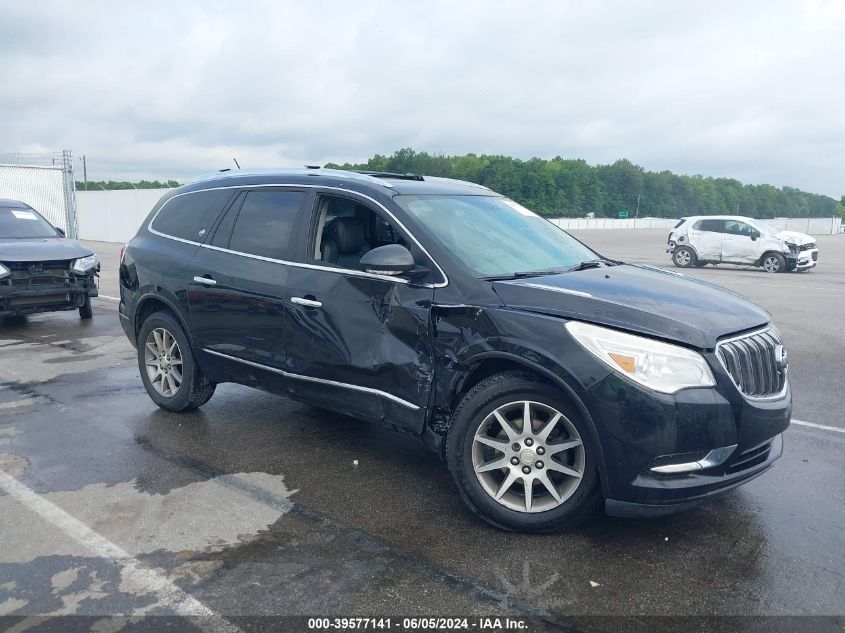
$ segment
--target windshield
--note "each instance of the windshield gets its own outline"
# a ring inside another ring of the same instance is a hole
[[[19,238],[42,238],[59,237],[58,232],[46,220],[33,210],[26,208],[18,208],[0,207],[0,239]]]
[[[402,195],[395,198],[396,202],[420,221],[442,245],[471,269],[479,277],[509,276],[522,272],[543,271],[574,268],[585,261],[597,259],[596,254],[556,226],[513,201],[499,196],[449,195]]]

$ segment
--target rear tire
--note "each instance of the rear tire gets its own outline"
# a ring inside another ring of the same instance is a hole
[[[216,385],[208,380],[196,363],[186,336],[180,324],[169,312],[155,312],[144,321],[139,332],[137,350],[139,368],[144,385],[150,398],[160,407],[168,411],[177,412],[193,410],[205,404],[213,395]]]
[[[762,260],[762,265],[764,270],[769,273],[778,273],[786,271],[786,261],[784,257],[777,253],[767,253]]]
[[[672,259],[676,267],[687,268],[697,265],[697,257],[694,251],[687,247],[679,247],[673,252]]]
[[[462,497],[472,511],[487,522],[503,530],[537,533],[551,532],[576,525],[593,514],[601,500],[596,454],[587,425],[557,387],[541,381],[532,373],[520,371],[508,371],[488,377],[470,390],[464,397],[455,411],[446,442],[447,463]],[[531,426],[527,432],[523,424],[526,402]],[[505,418],[509,431],[497,420]]]
[[[79,308],[79,312],[80,318],[84,320],[92,318],[93,314],[90,296],[86,296],[84,302]]]

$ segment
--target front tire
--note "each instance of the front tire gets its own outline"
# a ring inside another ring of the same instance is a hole
[[[577,412],[562,395],[559,389],[528,372],[511,371],[494,375],[480,382],[465,395],[453,416],[453,424],[448,433],[446,455],[449,468],[462,497],[473,512],[492,525],[505,530],[538,533],[550,532],[575,525],[592,515],[601,499],[596,457],[589,430]]]
[[[680,247],[675,249],[672,258],[673,262],[677,267],[686,268],[697,265],[697,257],[694,251],[687,247]]]
[[[786,271],[786,261],[784,257],[777,253],[770,253],[763,256],[762,265],[765,271],[769,273],[778,273]]]
[[[90,296],[86,296],[83,303],[79,308],[79,312],[80,318],[84,320],[91,319],[93,315],[91,300]]]
[[[157,312],[146,319],[141,326],[138,338],[138,362],[142,380],[149,396],[159,407],[174,412],[193,410],[205,404],[214,393],[216,384],[209,382],[196,363],[186,336],[181,326],[173,316],[166,312]]]

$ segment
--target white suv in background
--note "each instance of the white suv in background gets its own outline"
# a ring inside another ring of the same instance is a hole
[[[702,267],[708,264],[728,264],[762,266],[769,273],[792,271],[808,271],[817,265],[818,253],[815,239],[806,234],[789,231],[781,231],[757,219],[737,216],[695,216],[681,219],[669,234],[667,252],[671,254],[673,262],[676,266],[684,268],[693,266]]]

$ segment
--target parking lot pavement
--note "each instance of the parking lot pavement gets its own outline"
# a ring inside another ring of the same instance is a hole
[[[113,302],[96,299],[94,320],[83,323],[73,312],[32,316],[25,323],[0,328],[0,614],[200,614],[205,628],[230,631],[238,616],[282,614],[381,615],[531,615],[532,631],[557,629],[575,615],[842,615],[845,561],[845,495],[842,454],[845,434],[797,425],[787,430],[785,455],[770,472],[728,495],[681,515],[652,520],[621,520],[598,516],[573,532],[544,536],[505,534],[478,521],[463,506],[444,466],[413,438],[246,388],[225,384],[201,411],[176,416],[157,409],[142,389],[133,351],[121,332]],[[587,620],[570,630],[616,627]]]
[[[794,395],[794,418],[845,429],[842,400],[845,395],[845,329],[845,234],[815,236],[819,249],[819,265],[810,272],[798,273],[768,274],[760,268],[729,266],[683,269],[683,274],[718,284],[748,297],[769,311],[782,334],[789,356],[789,373]],[[606,256],[634,263],[643,263],[678,271],[665,251],[668,230],[593,230],[571,231],[573,235]]]

